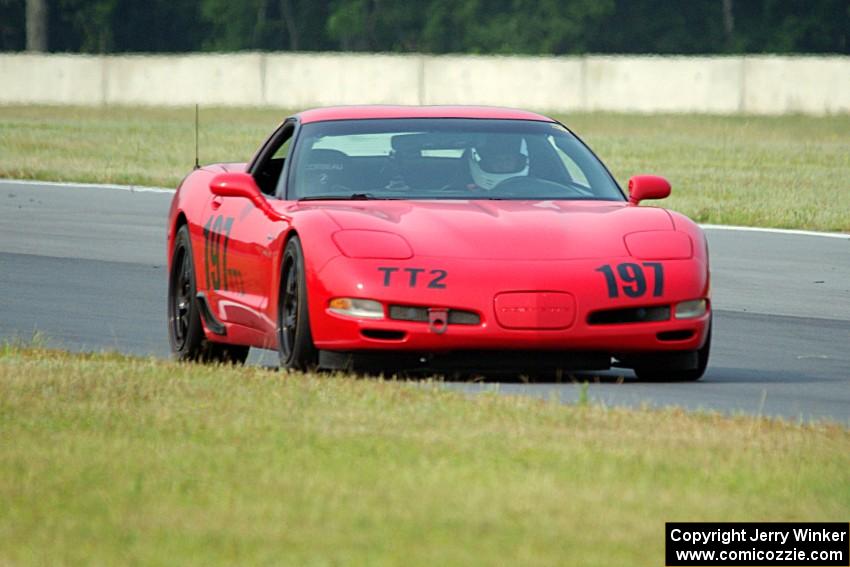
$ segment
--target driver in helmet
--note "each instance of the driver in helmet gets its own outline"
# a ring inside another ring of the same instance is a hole
[[[525,142],[520,136],[490,136],[481,145],[471,148],[468,154],[469,168],[473,183],[466,187],[471,190],[482,190],[489,191],[505,180],[515,177],[528,175],[528,156]]]

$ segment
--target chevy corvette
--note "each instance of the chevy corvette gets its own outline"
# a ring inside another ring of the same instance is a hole
[[[191,172],[175,192],[168,219],[168,328],[172,352],[180,360],[243,362],[251,346],[278,350],[281,366],[288,369],[382,367],[404,370],[477,371],[605,370],[613,366],[633,369],[639,379],[693,381],[704,375],[710,351],[711,315],[708,248],[700,227],[679,213],[638,203],[670,195],[668,181],[648,174],[631,177],[625,194],[600,160],[576,135],[556,120],[527,111],[487,107],[350,106],[307,110],[286,119],[261,145],[250,162],[206,165]]]

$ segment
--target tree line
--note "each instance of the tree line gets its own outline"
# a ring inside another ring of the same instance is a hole
[[[261,50],[266,51],[341,51],[511,54],[655,53],[673,54],[804,53],[850,53],[850,0],[511,0],[0,0],[0,50],[102,53],[219,51]]]

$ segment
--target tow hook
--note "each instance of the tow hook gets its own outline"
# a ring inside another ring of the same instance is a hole
[[[443,334],[447,330],[448,324],[448,309],[444,308],[429,308],[428,312],[429,314],[429,327],[431,331],[436,334]]]

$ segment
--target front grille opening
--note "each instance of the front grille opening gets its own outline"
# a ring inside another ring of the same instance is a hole
[[[417,306],[389,305],[389,318],[394,320],[420,322],[427,323],[429,320],[429,309],[426,307]],[[455,309],[448,309],[448,325],[479,325],[481,321],[480,316],[476,313],[468,311]]]
[[[448,316],[448,324],[469,325],[480,325],[480,316],[475,313],[467,311],[450,309]]]
[[[658,340],[663,341],[677,341],[686,340],[692,338],[695,334],[693,330],[681,330],[677,331],[666,331],[657,333]]]
[[[428,322],[428,309],[423,307],[390,305],[389,310],[389,319],[408,321],[423,322]]]
[[[624,308],[596,311],[591,313],[588,318],[588,324],[595,325],[654,322],[670,320],[670,306],[656,306],[652,307]]]
[[[403,340],[406,335],[405,331],[374,329],[361,329],[361,335],[366,338],[378,340],[395,341]]]

